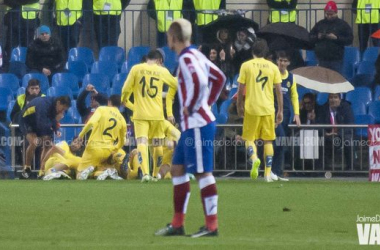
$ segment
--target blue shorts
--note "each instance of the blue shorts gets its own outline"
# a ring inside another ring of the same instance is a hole
[[[173,160],[173,164],[178,165],[184,165],[187,173],[204,173],[213,171],[214,157],[214,140],[216,129],[215,122],[212,122],[203,127],[199,128],[188,129],[182,133],[174,152]]]

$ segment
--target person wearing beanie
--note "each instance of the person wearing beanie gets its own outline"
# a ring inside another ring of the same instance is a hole
[[[343,60],[344,56],[344,47],[352,44],[353,40],[353,35],[352,30],[348,23],[338,17],[338,9],[336,3],[333,1],[329,1],[326,5],[324,9],[325,14],[325,18],[316,23],[310,32],[310,40],[315,46],[314,50],[318,61],[319,66],[320,66],[334,70],[340,73],[342,73]]]
[[[26,66],[29,68],[30,72],[35,72],[42,73],[47,76],[50,80],[54,73],[62,72],[66,61],[65,60],[64,50],[59,40],[55,38],[51,37],[51,31],[49,27],[45,25],[41,25],[37,30],[38,37],[28,46],[26,58]]]

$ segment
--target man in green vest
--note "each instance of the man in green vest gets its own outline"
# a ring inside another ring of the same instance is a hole
[[[33,41],[35,29],[39,26],[39,20],[38,15],[40,7],[39,0],[22,1],[29,4],[22,4],[16,0],[4,0],[4,4],[7,6],[8,10],[7,14],[4,17],[4,23],[7,27],[7,40],[6,45],[4,49],[6,58],[4,59],[7,61],[9,60],[11,52],[13,48],[18,46],[27,47],[29,43]]]
[[[268,19],[269,23],[286,22],[290,22],[295,23],[297,14],[296,9],[298,0],[267,0],[268,7],[270,8],[270,11]]]
[[[157,21],[157,47],[162,47],[166,45],[166,33],[169,27],[173,20],[180,18],[184,18],[192,22],[194,21],[194,6],[192,0],[149,0],[147,7],[148,15],[153,19]]]
[[[352,6],[353,12],[356,16],[356,21],[355,21],[358,25],[358,32],[360,51],[364,52],[368,45],[368,41],[371,34],[380,28],[380,13],[379,15],[380,7],[380,0],[353,0]],[[372,38],[373,46],[380,46],[380,40]]]
[[[105,46],[117,46],[119,37],[121,30],[120,23],[122,10],[129,5],[130,0],[93,0],[93,19],[94,27],[99,49]]]
[[[226,0],[207,0],[209,1],[201,0],[193,0],[194,7],[197,15],[196,18],[196,41],[199,45],[202,41],[203,34],[202,36],[203,27],[209,23],[217,19],[219,15],[203,13],[201,12],[205,11],[225,9],[226,9]]]
[[[62,43],[63,46],[66,52],[70,49],[77,46],[79,39],[81,25],[82,9],[83,0],[50,0],[48,4],[48,10],[55,9],[55,20]]]

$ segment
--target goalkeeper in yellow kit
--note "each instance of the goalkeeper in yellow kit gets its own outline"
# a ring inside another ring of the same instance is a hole
[[[88,178],[97,169],[99,174],[103,173],[108,174],[112,179],[118,179],[116,168],[110,168],[111,172],[104,168],[109,160],[113,155],[118,156],[120,151],[124,144],[125,140],[127,126],[124,118],[118,109],[120,105],[120,95],[113,95],[109,98],[107,107],[104,106],[98,107],[79,135],[80,140],[92,128],[92,132],[89,138],[80,163],[77,170],[77,179],[84,180]],[[101,176],[107,178],[108,175],[103,175]]]
[[[162,93],[163,85],[166,84],[173,89],[177,89],[177,81],[170,73],[167,69],[162,66],[163,58],[161,53],[156,50],[151,50],[147,56],[147,62],[136,65],[132,68],[123,87],[121,101],[126,107],[133,111],[133,118],[135,135],[137,142],[138,157],[141,162],[141,168],[143,175],[142,181],[146,182],[157,179],[159,168],[162,162],[163,152],[162,143],[164,137],[164,128],[163,124],[165,119],[164,116],[162,100]],[[151,138],[153,146],[153,179],[149,173],[148,143]],[[134,104],[129,100],[132,93],[134,97]]]

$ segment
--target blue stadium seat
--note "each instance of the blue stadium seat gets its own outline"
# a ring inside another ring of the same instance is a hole
[[[61,86],[58,86],[54,87],[50,87],[47,91],[47,96],[55,97],[62,96],[69,96],[71,100],[73,99],[73,95],[71,89],[67,88],[69,87]]]
[[[377,85],[375,89],[374,94],[373,100],[380,100],[380,85]]]
[[[167,68],[172,74],[177,67],[178,65],[178,59],[176,53],[167,46],[165,46],[161,48],[164,52],[165,53],[164,64],[166,68]]]
[[[307,66],[316,66],[318,62],[317,61],[317,60],[314,50],[306,50],[306,53],[305,62]]]
[[[324,93],[320,92],[318,93],[317,94],[316,99],[316,103],[319,105],[324,105],[328,100],[329,93]]]
[[[71,48],[69,52],[68,59],[68,61],[84,61],[87,66],[88,70],[90,70],[92,65],[93,64],[95,60],[93,51],[89,48],[85,47],[77,47],[75,48]]]
[[[367,107],[372,100],[372,94],[370,89],[366,87],[357,87],[352,91],[348,92],[345,99],[350,102],[352,106],[361,103],[365,104]]]
[[[364,124],[365,125],[375,124],[375,120],[373,116],[368,114],[366,115],[356,115],[355,118],[355,124],[362,125]],[[356,130],[356,135],[359,137],[367,138],[368,136],[367,128],[359,128],[357,129]]]
[[[73,118],[75,123],[77,124],[81,123],[81,117],[77,109],[76,105],[73,105],[68,109],[67,114]]]
[[[25,94],[25,87],[21,87],[19,88],[18,88],[17,92],[17,96],[24,94]]]
[[[297,90],[299,101],[301,101],[303,97],[306,93],[310,93],[315,94],[313,90],[303,87],[299,85],[297,86]]]
[[[128,62],[126,61],[124,62],[123,62],[120,72],[121,73],[123,73],[128,74],[130,70],[128,67]]]
[[[123,73],[122,73],[115,75],[113,78],[112,83],[112,87],[118,87],[122,88],[127,78],[127,74]]]
[[[351,109],[352,109],[354,115],[363,115],[367,114],[367,112],[366,105],[363,103],[358,103],[354,105],[351,105]]]
[[[370,61],[363,61],[358,64],[358,66],[357,71],[351,81],[354,86],[370,86],[372,83],[374,79],[374,76],[376,71],[375,67],[374,62]]]
[[[15,62],[16,61],[25,63],[26,61],[27,48],[25,47],[15,47],[17,48],[13,48],[11,53],[11,57],[10,61],[13,62]]]
[[[113,78],[117,73],[118,75],[118,66],[116,62],[110,61],[98,61],[94,63],[93,63],[91,71],[91,73],[95,73],[96,74],[101,73],[107,75],[109,79],[113,79]]]
[[[64,86],[69,88],[74,96],[77,96],[79,91],[79,85],[77,76],[71,73],[57,73],[53,75],[52,80],[52,85],[53,87]]]
[[[8,107],[8,105],[13,99],[13,94],[10,88],[4,87],[0,87],[0,111],[6,111]]]
[[[85,88],[88,84],[92,84],[96,89],[99,92],[103,93],[107,93],[107,89],[110,88],[110,82],[108,76],[104,74],[86,74],[84,78],[83,79],[83,88]]]
[[[54,142],[57,143],[64,140],[70,145],[74,137],[80,133],[81,129],[82,128],[72,127],[61,127],[62,136],[60,138],[56,137],[54,138]],[[64,123],[60,122],[63,124],[73,124],[74,122],[73,118],[67,115],[65,116],[68,116],[64,118],[60,121],[64,120]]]
[[[116,46],[104,46],[106,47],[102,47],[99,53],[99,61],[114,62],[118,65],[118,69],[120,69],[122,65],[125,60],[125,51],[123,48]]]
[[[9,102],[7,109],[6,118],[6,122],[9,123],[11,122],[11,113],[13,109],[15,102],[15,100],[11,100],[13,101]]]
[[[345,49],[343,61],[343,75],[346,79],[350,80],[354,76],[357,65],[360,61],[360,52],[358,48],[356,47],[350,47],[346,46]]]
[[[140,63],[143,56],[148,54],[150,50],[150,47],[146,46],[137,46],[135,47],[131,47],[128,53],[128,60],[127,58],[128,64],[128,68],[131,68],[136,64]]]
[[[232,88],[231,87],[228,97],[228,99],[234,98],[233,97],[237,92],[238,88],[236,87]]]
[[[3,73],[5,74],[0,74],[0,87],[7,87],[11,89],[14,96],[18,95],[17,94],[17,91],[20,86],[19,80],[16,76],[16,75],[9,73]]]
[[[369,61],[373,63],[377,60],[378,54],[379,56],[380,47],[367,47],[363,54],[362,62],[363,61]]]
[[[84,61],[80,60],[81,61],[69,61],[68,64],[68,69],[70,73],[72,73],[77,76],[77,77],[80,83],[81,82],[83,81],[83,77],[88,73],[88,69],[86,64]]]
[[[114,95],[121,95],[122,89],[120,86],[114,86],[116,87],[111,87],[113,88],[108,89],[108,94],[109,96]]]
[[[31,73],[24,75],[24,77],[22,79],[22,87],[27,87],[29,80],[33,79],[37,79],[40,81],[40,85],[41,91],[42,93],[46,94],[46,92],[49,87],[49,81],[47,77],[44,74],[40,73]]]
[[[369,104],[368,110],[368,114],[373,116],[375,120],[376,124],[380,124],[380,100],[376,100],[378,101],[374,101]]]
[[[231,89],[234,88],[238,88],[239,84],[237,80],[238,80],[239,76],[239,74],[236,74],[233,78]]]

